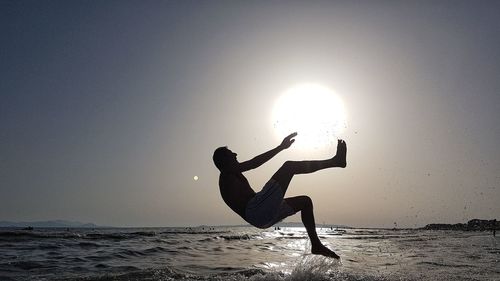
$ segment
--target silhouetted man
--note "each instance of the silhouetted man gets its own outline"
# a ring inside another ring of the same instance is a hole
[[[328,168],[335,167],[345,168],[347,147],[343,140],[338,140],[337,153],[333,158],[324,160],[304,161],[286,161],[264,186],[262,190],[256,193],[250,186],[248,180],[243,176],[242,172],[254,169],[262,165],[281,151],[290,147],[297,133],[285,137],[279,146],[240,164],[236,158],[237,154],[225,147],[220,147],[215,150],[213,160],[216,166],[220,170],[219,185],[221,194],[224,201],[229,207],[251,225],[262,229],[267,228],[287,217],[301,210],[301,218],[311,242],[311,253],[339,259],[339,256],[322,244],[316,232],[312,201],[309,196],[284,197],[292,177],[297,174],[305,174]]]

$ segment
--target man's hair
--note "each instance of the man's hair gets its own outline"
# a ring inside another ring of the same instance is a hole
[[[224,162],[226,154],[227,148],[227,146],[223,146],[225,147],[220,147],[215,150],[213,156],[213,160],[216,167],[220,170],[222,170],[223,169],[225,164]]]

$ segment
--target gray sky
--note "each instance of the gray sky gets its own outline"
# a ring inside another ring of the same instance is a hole
[[[332,169],[294,178],[287,196],[306,194],[313,198],[317,221],[358,226],[420,226],[436,222],[460,222],[475,218],[500,218],[500,57],[500,5],[494,1],[331,1],[305,2],[273,1],[0,1],[0,220],[30,220],[65,219],[119,226],[166,226],[244,223],[222,203],[218,189],[218,172],[211,159],[214,148],[224,145],[237,152],[239,161],[243,161],[278,145],[281,139],[274,130],[271,117],[275,101],[293,85],[311,82],[333,89],[345,103],[348,125],[342,136],[348,143],[348,168]],[[246,174],[254,189],[259,189],[285,160],[327,158],[335,153],[335,146],[311,149],[289,148],[260,168]],[[298,214],[288,221],[300,221]]]

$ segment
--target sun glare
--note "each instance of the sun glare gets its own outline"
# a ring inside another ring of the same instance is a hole
[[[316,84],[301,84],[293,87],[288,90],[279,97],[275,104],[272,115],[273,125],[278,137],[282,138],[292,132],[298,132],[295,145],[302,148],[320,148],[332,144],[336,144],[336,140],[347,126],[346,115],[345,109],[342,100],[331,90],[323,86]]]

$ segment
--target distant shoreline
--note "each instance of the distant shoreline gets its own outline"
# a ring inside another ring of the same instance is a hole
[[[467,223],[447,224],[437,223],[439,224],[429,224],[421,229],[428,230],[447,230],[470,231],[484,231],[496,229],[500,229],[500,224],[498,220],[494,219],[493,220],[471,219]]]
[[[19,228],[23,229],[46,228],[93,228],[97,229],[102,228],[177,228],[194,228],[198,229],[205,228],[223,227],[227,228],[252,227],[250,224],[230,225],[209,225],[187,226],[103,226],[92,223],[83,223],[75,221],[57,220],[48,220],[46,221],[18,222],[6,221],[0,221],[0,228]],[[405,227],[401,228],[395,227],[362,227],[331,224],[317,224],[317,228],[351,229],[370,229],[393,230],[446,230],[469,231],[487,231],[495,229],[500,229],[500,224],[499,220],[472,219],[465,223],[448,224],[446,223],[436,223],[428,224],[423,227]],[[288,227],[303,227],[302,222],[283,222],[275,225],[275,227],[285,228]]]
[[[55,220],[49,220],[45,221],[20,222],[4,221],[0,221],[0,227],[3,228],[97,228],[102,227],[92,223],[82,223],[77,221]]]

